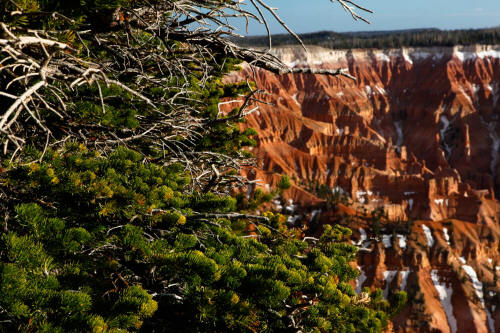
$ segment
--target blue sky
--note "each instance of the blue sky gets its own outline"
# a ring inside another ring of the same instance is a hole
[[[449,29],[476,28],[500,26],[500,0],[418,0],[414,1],[404,0],[359,0],[358,3],[373,10],[374,14],[364,15],[373,23],[369,25],[359,21],[353,21],[349,14],[344,12],[338,4],[333,4],[328,0],[267,0],[267,4],[278,8],[279,15],[296,32],[300,33],[324,30],[345,31],[384,30],[419,28],[432,28]],[[265,34],[265,28],[252,23],[249,28],[249,35],[255,35]],[[270,18],[272,33],[281,33],[285,31],[274,20]],[[243,24],[237,24],[241,34],[245,34],[245,28]]]

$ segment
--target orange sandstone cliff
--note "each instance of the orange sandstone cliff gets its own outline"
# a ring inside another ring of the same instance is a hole
[[[258,146],[252,150],[257,160],[257,168],[247,171],[247,175],[265,189],[274,187],[283,173],[295,180],[292,188],[284,193],[284,200],[274,202],[274,208],[291,214],[289,224],[306,225],[310,234],[317,232],[322,224],[343,221],[353,230],[352,242],[360,248],[357,263],[360,273],[355,289],[380,287],[389,299],[394,289],[408,292],[408,305],[394,320],[392,329],[396,332],[500,332],[499,284],[500,266],[500,226],[499,222],[500,170],[500,47],[490,46],[457,47],[413,48],[382,50],[333,50],[311,47],[308,54],[296,47],[280,48],[272,51],[291,67],[347,68],[358,80],[307,74],[278,76],[262,70],[252,71],[245,65],[243,72],[230,75],[225,80],[238,81],[248,77],[269,93],[263,98],[274,105],[261,105],[260,110],[249,115],[244,125],[259,130]],[[319,198],[315,189],[323,184],[346,204],[331,204]]]

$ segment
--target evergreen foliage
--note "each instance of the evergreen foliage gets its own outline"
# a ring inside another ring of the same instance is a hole
[[[255,130],[240,131],[241,108],[224,115],[219,109],[220,100],[254,93],[253,84],[223,84],[222,77],[240,63],[222,52],[197,53],[196,41],[163,38],[144,28],[138,22],[157,19],[144,8],[174,8],[183,1],[96,0],[80,1],[34,0],[7,0],[0,13],[4,31],[0,46],[18,47],[23,56],[15,59],[6,51],[0,54],[0,82],[6,102],[41,82],[45,84],[32,99],[19,103],[19,119],[11,121],[12,131],[1,134],[6,156],[0,170],[0,193],[3,230],[0,239],[0,332],[45,332],[280,332],[295,331],[380,332],[404,302],[404,295],[398,295],[394,307],[381,297],[380,291],[357,296],[349,283],[359,273],[349,265],[355,260],[356,248],[346,243],[349,229],[327,225],[320,239],[312,244],[297,238],[295,230],[288,230],[283,215],[270,213],[259,216],[241,214],[236,211],[251,211],[277,193],[253,192],[250,197],[229,195],[244,182],[238,174],[240,164],[249,161],[243,147],[255,145]],[[8,62],[21,59],[45,59],[43,63],[61,67],[50,74],[51,68],[22,80],[12,79],[24,72]],[[34,31],[47,39],[24,48],[19,39]],[[197,1],[202,8],[223,9],[234,1]],[[70,44],[71,50],[55,50],[53,41]],[[85,76],[78,66],[97,72],[100,76]],[[291,187],[289,178],[283,176],[279,189]],[[162,18],[176,17],[174,24],[182,19],[164,10]],[[84,77],[80,80],[64,82],[75,73]],[[2,44],[3,37],[13,39]],[[142,15],[136,22],[133,14]]]
[[[289,176],[285,175],[282,175],[278,183],[278,188],[281,190],[286,190],[290,188],[291,186],[291,184]]]
[[[141,155],[121,147],[105,158],[81,145],[70,144],[60,152],[48,151],[42,162],[12,169],[6,177],[12,186],[22,190],[26,202],[15,204],[15,217],[9,221],[8,232],[3,235],[1,245],[2,252],[1,277],[2,298],[0,304],[11,329],[32,328],[49,331],[92,331],[135,330],[159,308],[155,316],[144,324],[149,330],[159,326],[167,330],[204,331],[284,331],[289,327],[292,314],[307,327],[348,332],[373,330],[380,331],[387,323],[387,313],[395,311],[378,295],[369,302],[373,310],[361,303],[348,282],[359,273],[348,264],[355,259],[356,248],[343,242],[350,230],[337,226],[327,226],[319,242],[314,247],[289,235],[282,216],[268,213],[269,225],[259,225],[254,237],[243,237],[227,219],[204,220],[196,218],[193,212],[229,212],[235,209],[235,199],[211,194],[187,193],[182,191],[190,178],[179,165],[162,166],[141,163]]]

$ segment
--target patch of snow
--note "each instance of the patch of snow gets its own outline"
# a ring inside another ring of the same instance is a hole
[[[434,243],[435,242],[431,231],[429,227],[428,227],[424,224],[422,224],[422,228],[426,236],[427,240],[427,245],[431,248],[433,247]]]
[[[363,229],[364,236],[362,233],[361,235],[361,239],[355,244],[353,245],[356,245],[360,251],[367,252],[372,252],[372,249],[369,248],[371,244],[371,240],[367,240],[366,233],[365,234]]]
[[[366,232],[363,228],[359,228],[360,235],[360,239],[356,245],[360,246],[367,240],[367,236]]]
[[[363,284],[366,281],[367,277],[364,272],[361,266],[359,266],[360,275],[358,277],[356,281],[356,293],[359,294],[361,293]]]
[[[411,197],[408,201],[409,207],[411,211],[414,203],[414,201]]]
[[[295,225],[295,223],[300,217],[300,215],[296,215],[294,216],[288,216],[287,221],[289,223],[293,225]]]
[[[411,55],[414,60],[424,60],[430,57],[431,55],[431,53],[429,52],[417,51],[419,52],[413,52]]]
[[[407,282],[410,272],[410,270],[408,269],[406,270],[400,271],[401,279],[401,281],[400,290],[403,291],[406,289]]]
[[[337,128],[336,131],[337,135],[342,136],[344,132],[344,129],[341,129]]]
[[[396,145],[398,148],[398,150],[399,152],[404,141],[404,136],[401,121],[395,121],[394,124],[397,134]]]
[[[289,206],[288,204],[285,208],[287,213],[293,213],[295,211],[295,207],[297,206],[293,205],[293,201],[291,200],[289,200]]]
[[[448,233],[448,229],[447,228],[443,228],[443,232],[444,238],[449,246],[450,245],[450,241],[449,243],[450,237]]]
[[[407,240],[405,235],[402,235],[398,234],[397,236],[399,244],[398,244],[401,249],[406,249],[407,244]]]
[[[459,51],[455,51],[454,53],[454,57],[455,56],[462,62],[464,62],[465,58],[465,57],[464,53]]]
[[[450,123],[450,122],[446,116],[445,115],[441,115],[440,117],[440,121],[443,123],[443,127],[444,128],[440,129],[440,137],[447,154],[448,157],[451,153],[451,147],[449,147],[445,140],[445,134],[449,127]]]
[[[376,57],[378,61],[389,62],[390,62],[390,58],[385,54],[380,52],[376,52]]]
[[[293,101],[300,107],[301,106],[297,99],[297,94],[298,93],[294,94],[291,96]],[[292,67],[294,66],[289,66]]]
[[[336,96],[341,97],[345,96],[344,95],[344,93],[343,92],[340,92],[336,93]]]
[[[315,61],[314,60],[313,65],[318,66],[319,66],[323,65],[323,61]]]
[[[337,186],[333,188],[332,189],[332,193],[334,194],[339,193],[337,194],[343,195],[345,192],[342,187],[338,186]]]
[[[500,145],[500,138],[498,134],[495,130],[497,122],[496,121],[494,122],[490,122],[488,125],[489,135],[492,141],[493,141],[491,151],[492,160],[490,166],[491,173],[493,174],[493,177],[495,177],[496,171],[496,166],[498,161]]]
[[[480,100],[479,99],[478,93],[480,90],[480,86],[475,84],[472,84],[472,88],[474,95],[476,103]]]
[[[373,193],[370,191],[357,191],[356,194],[356,198],[358,201],[359,202],[363,204],[367,201],[365,196],[367,195],[371,196]]]
[[[388,248],[392,246],[392,241],[391,243],[392,235],[383,235],[382,240],[385,248]]]
[[[493,260],[490,258],[488,258],[488,262],[491,266]]]
[[[447,317],[448,322],[450,329],[451,333],[457,333],[457,321],[453,313],[452,299],[453,289],[451,285],[448,288],[446,283],[442,283],[439,281],[438,270],[431,270],[431,278],[433,282],[435,288],[439,295],[440,300]]]
[[[460,259],[464,264],[462,267],[467,274],[468,274],[477,295],[479,299],[481,304],[485,311],[487,316],[487,320],[490,332],[495,332],[494,325],[494,321],[489,310],[486,306],[484,300],[483,286],[482,282],[478,280],[477,274],[474,269],[470,266],[466,264],[465,260],[462,256]]]
[[[416,194],[416,192],[410,191],[406,192],[403,193],[405,194],[403,195],[408,196]]]
[[[481,51],[476,54],[477,56],[478,57],[482,59],[486,57],[495,58],[500,58],[500,50],[488,50],[484,51]]]
[[[413,64],[413,61],[412,60],[408,55],[406,51],[403,51],[403,59],[407,62],[411,64]]]
[[[381,94],[383,95],[387,95],[387,93],[385,89],[381,87],[380,88],[377,84],[377,86],[375,86],[376,90]]]
[[[309,222],[312,222],[315,218],[317,215],[321,213],[321,209],[317,209],[319,210],[313,210],[311,214],[311,216],[309,220]]]
[[[373,93],[371,88],[368,84],[366,87],[365,85],[365,90],[367,95],[369,96],[373,94],[371,93]]]
[[[438,205],[441,205],[441,207],[444,203],[444,199],[434,199],[434,203]]]
[[[444,53],[442,52],[437,52],[439,53],[435,53],[433,56],[433,59],[434,61],[442,59],[444,57]],[[435,64],[434,65],[435,67]]]
[[[495,266],[495,270],[498,271],[500,270],[500,266]]]
[[[471,266],[464,264],[462,267],[464,270],[469,276],[473,284],[473,286],[480,301],[484,308],[484,302],[483,285],[479,280],[475,271]]]
[[[273,202],[276,207],[276,210],[281,211],[283,208],[282,204],[281,206],[281,201],[279,200],[274,200]]]
[[[387,271],[384,271],[383,274],[384,279],[385,283],[385,287],[383,291],[383,294],[384,298],[387,298],[389,293],[389,288],[391,283],[397,274],[399,272],[396,270],[391,270]]]

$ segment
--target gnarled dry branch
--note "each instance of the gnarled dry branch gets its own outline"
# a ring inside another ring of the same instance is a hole
[[[160,0],[151,2],[139,0],[129,7],[118,8],[98,21],[96,17],[75,30],[75,21],[57,12],[22,12],[21,7],[3,16],[39,18],[49,17],[62,25],[67,24],[67,30],[29,29],[0,22],[0,99],[6,107],[0,111],[0,138],[4,145],[4,154],[10,154],[12,159],[26,144],[34,144],[44,151],[49,147],[56,147],[72,139],[82,140],[105,152],[119,144],[133,148],[139,145],[162,151],[165,163],[181,161],[191,173],[194,188],[223,192],[228,183],[245,184],[242,177],[228,175],[227,170],[238,169],[244,160],[241,156],[196,152],[195,148],[209,125],[223,121],[234,121],[257,109],[259,101],[254,96],[261,92],[257,89],[241,99],[242,107],[236,115],[220,119],[203,119],[191,80],[194,76],[202,90],[227,58],[232,57],[278,74],[304,73],[351,77],[345,69],[290,68],[269,52],[241,47],[230,41],[236,30],[231,24],[233,19],[253,20],[265,25],[269,33],[269,50],[272,46],[266,12],[301,43],[300,39],[278,15],[277,11],[264,0],[239,0],[227,1],[205,0]],[[107,125],[91,125],[81,120],[81,103],[97,104],[102,115],[112,111],[115,105],[125,105],[133,109],[149,109],[153,117],[136,116],[137,125],[133,129],[118,128]],[[351,0],[338,0],[339,4],[356,19],[367,21],[356,12],[371,12]],[[107,51],[106,58],[96,54],[97,47]],[[97,89],[95,94],[86,94],[84,89]],[[42,138],[44,142],[37,142],[35,138]],[[72,34],[75,40],[66,40]],[[152,90],[164,92],[152,94]],[[113,96],[112,89],[119,91]],[[246,110],[252,103],[252,109]]]

